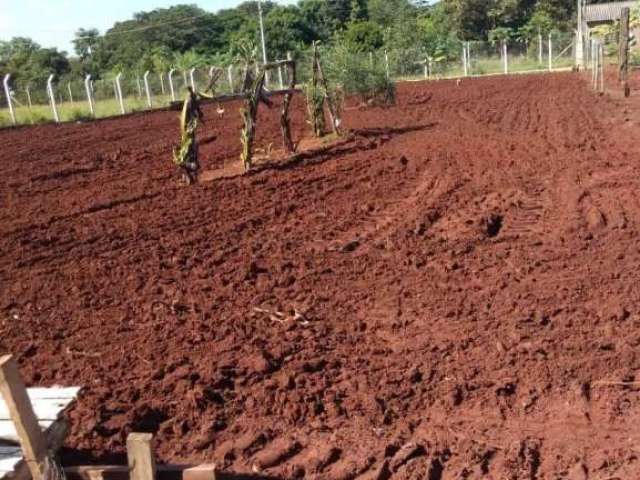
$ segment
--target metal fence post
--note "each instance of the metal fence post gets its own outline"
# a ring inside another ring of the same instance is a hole
[[[124,115],[125,113],[125,109],[122,91],[121,84],[122,71],[116,76],[115,80],[118,94],[118,98],[120,106],[121,113]]]
[[[3,82],[5,94],[11,118],[14,125],[16,124],[16,118],[10,91],[9,82],[11,74],[7,73],[4,78]]]
[[[551,32],[548,36],[548,67],[549,71],[552,71],[553,67],[553,56],[552,58],[553,52],[552,37]]]
[[[152,109],[152,101],[151,94],[149,86],[148,78],[150,73],[151,72],[147,70],[144,74],[143,77],[144,83],[147,102],[147,106]]]
[[[95,117],[95,109],[93,100],[93,96],[92,81],[91,76],[89,73],[85,78],[85,87],[87,99],[88,102],[91,115]]]
[[[52,83],[55,76],[52,74],[48,77],[47,84],[47,92],[49,97],[54,119],[56,123],[60,121],[57,108],[55,97],[55,93],[53,89],[53,85]]]
[[[168,78],[170,90],[171,98],[174,103],[176,101],[174,85],[173,80],[173,75],[175,71],[175,69],[170,69],[170,70],[168,74]]]
[[[71,85],[71,82],[68,82],[67,85],[70,101],[72,103],[74,102]]]
[[[140,78],[138,74],[136,74],[136,81],[138,93],[138,98],[141,98],[142,96],[142,90],[141,85]]]
[[[32,101],[30,93],[30,87],[28,84],[26,88],[25,87],[25,92],[26,94],[29,107],[30,108],[32,108]]]

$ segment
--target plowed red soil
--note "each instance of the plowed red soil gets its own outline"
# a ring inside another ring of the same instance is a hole
[[[0,132],[0,352],[13,352],[29,385],[84,385],[86,389],[68,415],[73,429],[63,456],[65,462],[122,461],[126,436],[131,430],[155,432],[160,462],[216,461],[231,472],[259,471],[287,478],[569,479],[638,478],[640,443],[640,356],[639,133],[637,121],[623,122],[620,101],[594,95],[578,75],[565,74],[422,84],[400,85],[395,108],[348,109],[345,120],[355,139],[328,152],[307,156],[289,166],[183,188],[169,158],[177,133],[176,112],[159,112],[87,124],[51,125]],[[202,135],[204,167],[213,170],[235,159],[240,152],[238,106],[228,105],[224,121],[210,108]],[[276,111],[262,110],[258,147],[280,144]],[[294,114],[298,136],[307,129],[299,101]]]

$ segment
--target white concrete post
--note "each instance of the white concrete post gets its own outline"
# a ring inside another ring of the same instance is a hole
[[[9,73],[5,75],[3,82],[5,94],[12,122],[15,126],[16,122],[16,118],[10,91],[9,82],[11,75]]]
[[[170,91],[172,101],[174,102],[176,101],[174,85],[173,80],[173,75],[175,71],[175,69],[171,69],[168,74],[168,76]]]
[[[69,95],[70,102],[72,103],[74,102],[71,85],[71,82],[68,82],[67,85],[67,87]]]
[[[114,97],[117,103],[119,100],[119,98],[117,84],[115,78],[114,78],[112,82]]]
[[[466,44],[463,44],[462,61],[463,59],[463,72],[465,77],[468,76],[468,66],[467,61]]]
[[[159,77],[161,85],[161,91],[162,95],[165,95],[165,89],[164,76],[164,72],[161,72],[157,75],[159,75]]]
[[[504,72],[504,74],[508,74],[509,72],[508,54],[508,50],[507,41],[503,39],[503,46],[502,44],[503,52]]]
[[[553,52],[552,39],[551,32],[548,36],[548,67],[549,71],[551,71],[553,67],[553,56],[552,58]]]
[[[539,65],[542,66],[543,64],[543,38],[541,33],[538,33],[538,45],[539,43],[538,59]]]
[[[233,73],[233,65],[230,65],[228,68],[228,79],[231,93],[233,94],[234,92]]]
[[[470,76],[471,74],[471,43],[467,42],[467,72]]]
[[[85,87],[87,99],[89,106],[90,112],[92,116],[95,116],[95,109],[93,99],[93,94],[91,76],[89,73],[85,78]]]
[[[280,88],[282,91],[284,88],[284,83],[282,70],[282,66],[281,65],[278,67],[278,71]]]
[[[120,106],[121,113],[124,115],[125,113],[125,109],[122,91],[121,84],[122,71],[116,76],[115,80],[118,94],[118,98]]]
[[[189,75],[191,86],[194,92],[196,91],[196,88],[194,76],[195,68],[191,68],[190,72],[189,70]]]
[[[53,83],[54,75],[52,74],[48,77],[47,84],[47,90],[51,105],[53,116],[56,123],[60,121],[57,108],[55,97],[55,93],[53,89]]]
[[[424,62],[424,78],[426,81],[429,77],[428,62],[428,58],[425,57]]]
[[[386,75],[387,79],[390,79],[390,74],[389,59],[387,50],[385,48],[385,55],[384,53],[385,61],[385,67]]]
[[[143,76],[144,83],[147,102],[147,106],[150,108],[152,107],[152,103],[151,92],[149,86],[148,78],[150,73],[150,71],[146,71],[144,75]]]
[[[583,13],[582,9],[583,5],[583,0],[578,0],[577,11],[577,21],[576,50],[576,65],[579,70],[583,69],[585,67],[584,50],[584,40],[583,17]]]
[[[27,87],[25,89],[26,94],[29,107],[30,108],[32,108],[32,101],[30,93],[30,88],[28,84]]]
[[[604,76],[605,61],[604,56],[604,48],[603,44],[600,44],[599,55],[600,61],[599,59],[600,75],[600,87],[599,92],[601,93],[605,93]]]

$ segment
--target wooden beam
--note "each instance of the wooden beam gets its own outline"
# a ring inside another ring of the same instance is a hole
[[[229,94],[221,95],[211,98],[204,97],[200,101],[200,105],[215,103],[224,103],[236,100],[242,100],[248,98],[248,93],[237,93],[235,94]],[[302,93],[302,89],[292,88],[293,89],[275,90],[263,90],[262,96],[267,98],[271,97],[291,94]],[[170,102],[169,110],[181,110],[183,107],[184,101]]]
[[[619,57],[619,81],[622,82],[625,96],[628,97],[630,93],[628,81],[629,51],[630,18],[630,8],[622,8],[622,12],[620,22]]]
[[[214,464],[205,464],[201,465],[157,465],[157,480],[275,480],[274,478],[265,475],[249,474],[236,474],[229,472],[217,471]],[[104,466],[86,466],[66,467],[64,470],[67,480],[129,480],[130,468],[125,466],[102,465]]]
[[[146,433],[131,433],[127,438],[127,448],[128,464],[131,471],[130,476],[130,480],[156,480],[156,466],[155,457],[153,451],[153,435]]]
[[[47,444],[46,439],[39,425],[25,387],[17,366],[11,355],[0,357],[0,391],[7,406],[17,432],[25,461],[34,480],[43,480],[45,466],[44,461],[47,454]]]

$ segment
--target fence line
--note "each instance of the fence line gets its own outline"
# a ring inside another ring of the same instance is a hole
[[[83,80],[70,78],[58,79],[51,75],[45,83],[35,80],[25,85],[12,82],[13,77],[9,71],[4,77],[4,94],[0,100],[0,125],[38,122],[50,120],[60,121],[121,115],[131,112],[166,106],[182,97],[187,86],[205,88],[212,66],[205,68],[172,69],[162,72],[147,71],[142,74],[122,72],[97,80],[88,75]],[[574,65],[575,40],[573,36],[549,37],[544,43],[540,34],[537,42],[460,42],[459,56],[433,58],[419,47],[392,51],[384,50],[359,54],[349,53],[353,60],[362,63],[363,68],[380,69],[389,78],[395,80],[411,80],[437,78],[449,78],[542,71],[545,67],[550,71]],[[225,65],[227,79],[218,81],[217,93],[234,93],[240,90],[244,74],[242,65]],[[299,63],[298,80],[303,84],[310,76],[310,52],[303,51],[294,54]],[[268,88],[280,88],[287,83],[286,73],[281,70],[269,78]],[[546,67],[542,60],[546,56],[548,60]],[[327,49],[327,56],[331,56],[333,51]]]

